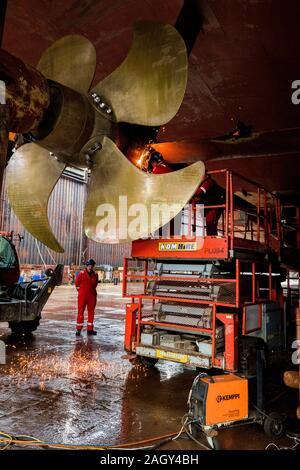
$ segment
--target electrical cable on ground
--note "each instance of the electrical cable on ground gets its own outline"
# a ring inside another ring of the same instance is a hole
[[[210,447],[207,446],[199,441],[193,436],[188,427],[189,426],[195,421],[192,420],[185,424],[184,430],[188,437],[192,440],[199,446],[205,449],[206,450],[215,450]]]
[[[111,449],[118,450],[126,448],[132,450],[151,449],[156,448],[170,441],[172,437],[176,436],[179,433],[173,433],[132,443],[122,444],[115,446],[99,445],[101,446],[85,445],[72,445],[57,443],[51,443],[43,441],[31,436],[14,436],[0,431],[0,449],[4,450],[13,445],[56,448],[62,449],[101,450]],[[152,446],[142,447],[135,447],[147,443],[154,442],[159,441],[163,441]],[[1,447],[1,443],[3,443],[5,447]]]
[[[191,435],[187,427],[190,423],[186,414],[182,419],[184,422],[179,432],[173,433],[152,438],[136,442],[116,445],[117,446],[100,445],[96,446],[92,445],[76,445],[57,443],[51,443],[40,440],[32,436],[22,435],[15,436],[4,432],[0,432],[0,450],[5,450],[10,447],[14,446],[28,446],[58,449],[91,450],[105,450],[109,449],[120,450],[128,448],[130,450],[152,450],[174,440],[177,440],[184,432],[196,443],[207,450],[212,450],[200,442]],[[141,446],[144,444],[154,443],[157,441],[161,442],[148,446]],[[1,443],[5,445],[1,447]]]
[[[179,432],[176,436],[171,439],[173,440],[177,440],[182,434],[185,430],[185,426],[187,421],[188,421],[188,414],[187,414],[183,416],[181,422],[182,422],[182,426]]]
[[[272,442],[268,444],[265,448],[265,450],[275,449],[276,450],[295,450],[300,444],[300,434],[296,435],[297,434],[293,435],[292,433],[288,433],[287,432],[286,437],[293,440],[294,441],[294,445],[290,447],[288,446],[280,446]]]
[[[0,434],[7,437],[9,439],[6,445],[2,447],[0,447],[1,452],[2,450],[6,450],[11,444],[13,438],[9,435],[2,432]]]

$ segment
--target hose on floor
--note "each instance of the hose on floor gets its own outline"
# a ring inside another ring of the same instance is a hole
[[[58,449],[75,450],[106,450],[110,449],[119,450],[123,449],[134,450],[148,450],[156,448],[172,440],[172,438],[178,435],[178,433],[173,433],[132,443],[121,444],[114,446],[100,445],[96,446],[92,445],[76,445],[57,443],[51,443],[40,440],[32,436],[22,435],[17,436],[0,431],[0,450],[6,450],[13,445],[20,446]],[[149,446],[144,446],[142,445],[156,442],[161,441]]]
[[[266,450],[296,450],[300,444],[300,434],[287,433],[286,436],[288,438],[292,440],[293,441],[293,445],[289,446],[279,446],[279,445],[272,442],[267,445],[265,449]]]
[[[179,432],[172,433],[131,443],[121,444],[113,446],[101,445],[93,446],[95,445],[77,445],[57,443],[48,443],[50,442],[40,440],[32,436],[24,435],[14,435],[0,431],[0,450],[6,450],[10,447],[15,446],[47,448],[73,450],[120,450],[124,449],[133,450],[154,450],[167,443],[176,440],[184,434],[185,434],[199,446],[207,450],[213,450],[196,439],[191,433],[188,426],[191,424],[190,419],[188,415],[184,415],[182,419],[182,426]],[[154,443],[151,445],[144,446],[144,444],[149,444]]]

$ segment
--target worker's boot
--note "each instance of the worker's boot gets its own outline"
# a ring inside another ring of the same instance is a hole
[[[76,336],[80,336],[81,334],[81,330],[77,330],[76,332]]]
[[[87,333],[87,335],[97,335],[97,332],[94,330],[88,330]]]

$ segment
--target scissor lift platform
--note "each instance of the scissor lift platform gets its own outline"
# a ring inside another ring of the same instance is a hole
[[[193,212],[182,214],[184,228],[179,237],[169,232],[167,236],[160,233],[148,239],[134,241],[132,245],[132,257],[124,260],[123,296],[132,299],[126,307],[125,349],[143,358],[149,364],[154,364],[158,359],[169,360],[207,369],[216,368],[228,371],[238,371],[240,362],[240,350],[245,342],[258,340],[273,348],[279,347],[282,339],[284,322],[283,315],[283,299],[281,283],[284,279],[285,254],[288,250],[295,255],[299,248],[298,226],[299,214],[295,208],[296,224],[292,234],[290,222],[288,236],[286,240],[285,209],[276,196],[254,183],[227,170],[209,172],[223,188],[226,196],[223,205],[213,207],[222,209],[217,236],[206,236],[205,228],[197,232],[198,223]]]

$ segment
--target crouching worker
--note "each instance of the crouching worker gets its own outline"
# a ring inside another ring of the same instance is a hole
[[[75,284],[78,292],[78,311],[76,331],[76,336],[80,336],[84,323],[84,313],[86,306],[88,311],[87,334],[90,335],[96,335],[97,333],[94,329],[94,315],[97,299],[97,292],[96,290],[98,282],[98,275],[94,272],[95,262],[92,258],[86,262],[86,268],[78,274]]]

